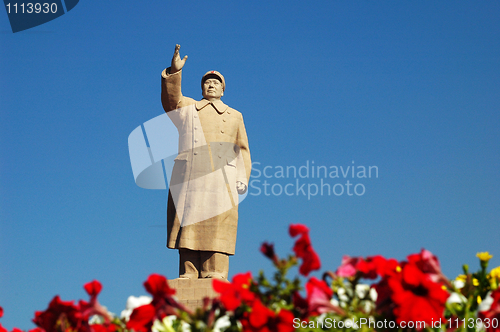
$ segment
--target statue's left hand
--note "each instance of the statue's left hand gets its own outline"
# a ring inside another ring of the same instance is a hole
[[[236,186],[238,193],[238,194],[242,195],[243,194],[247,191],[247,186],[243,183],[239,181],[236,182]]]

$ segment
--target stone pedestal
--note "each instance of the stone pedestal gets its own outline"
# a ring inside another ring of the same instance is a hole
[[[203,297],[215,298],[220,294],[213,290],[212,283],[212,279],[209,278],[205,279],[186,279],[176,278],[178,279],[168,280],[168,282],[170,287],[176,290],[176,296],[179,302],[185,305],[194,310],[195,309],[203,306]]]

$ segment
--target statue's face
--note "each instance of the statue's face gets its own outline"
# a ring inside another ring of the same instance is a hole
[[[215,78],[209,78],[204,81],[202,89],[202,94],[205,99],[211,100],[215,100],[220,99],[223,94],[222,82]]]

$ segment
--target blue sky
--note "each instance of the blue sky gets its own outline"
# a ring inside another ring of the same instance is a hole
[[[118,3],[82,1],[72,10],[54,21],[13,35],[5,11],[0,17],[0,304],[5,310],[2,326],[31,329],[34,310],[43,310],[57,293],[65,300],[87,299],[82,284],[96,278],[104,284],[100,299],[113,313],[124,309],[127,296],[146,294],[141,283],[154,272],[177,278],[178,253],[166,249],[166,191],[140,189],[134,182],[127,147],[128,134],[136,127],[163,112],[160,100],[160,72],[168,66],[176,43],[181,44],[181,54],[190,56],[183,71],[183,95],[201,99],[200,78],[208,70],[218,70],[225,76],[227,87],[222,101],[243,113],[255,168],[314,165],[337,166],[378,166],[378,178],[325,178],[329,185],[362,184],[364,195],[292,195],[256,194],[265,180],[277,190],[291,183],[319,184],[321,179],[256,177],[245,201],[241,204],[236,255],[230,260],[230,273],[272,271],[269,262],[257,251],[264,240],[273,242],[281,256],[289,253],[294,242],[286,235],[289,223],[304,223],[310,227],[313,244],[322,259],[322,270],[335,270],[344,254],[365,256],[378,254],[401,259],[426,247],[439,257],[445,274],[454,279],[465,262],[476,270],[478,250],[493,253],[492,267],[500,265],[499,223],[500,207],[500,1],[361,1],[273,2],[153,2],[146,4],[125,0]]]

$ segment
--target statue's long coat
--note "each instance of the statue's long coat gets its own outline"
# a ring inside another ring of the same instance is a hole
[[[176,159],[169,185],[169,193],[167,213],[167,247],[176,249],[185,248],[193,250],[215,251],[234,255],[238,218],[238,195],[235,182],[239,181],[248,186],[251,169],[251,162],[247,136],[241,113],[229,107],[219,100],[214,102],[203,99],[199,101],[181,95],[181,71],[170,75],[170,67],[162,72],[162,90],[161,97],[163,107],[179,131],[179,153]]]

